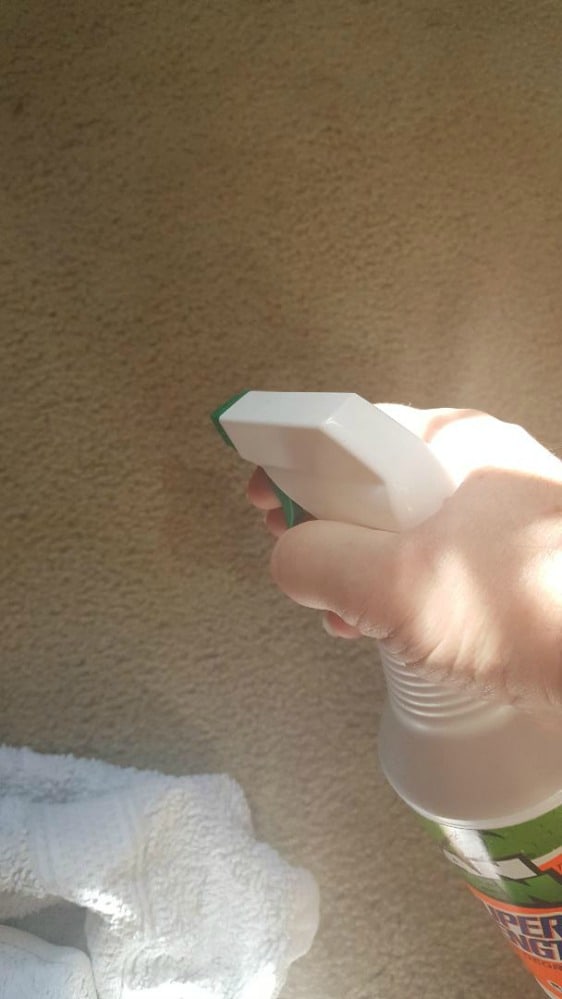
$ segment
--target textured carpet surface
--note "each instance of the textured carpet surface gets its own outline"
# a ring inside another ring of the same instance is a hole
[[[226,770],[240,780],[250,798],[260,833],[291,858],[312,868],[323,889],[323,920],[315,948],[292,972],[286,999],[515,999],[534,991],[483,915],[385,784],[376,761],[376,733],[384,695],[372,646],[331,643],[313,615],[288,605],[267,582],[268,538],[244,498],[244,472],[207,422],[210,410],[239,388],[355,390],[371,399],[481,407],[524,424],[550,446],[560,445],[562,178],[561,4],[552,2],[435,0],[320,0],[63,1],[9,0],[0,11],[1,611],[1,740],[49,751],[70,751],[179,773]]]

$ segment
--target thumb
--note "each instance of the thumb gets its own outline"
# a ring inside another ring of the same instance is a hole
[[[277,542],[271,558],[271,572],[274,581],[284,593],[300,605],[335,613],[349,625],[364,634],[382,641],[391,638],[400,630],[405,617],[409,617],[406,561],[399,556],[404,546],[400,535],[356,526],[324,521],[311,521],[289,530]]]

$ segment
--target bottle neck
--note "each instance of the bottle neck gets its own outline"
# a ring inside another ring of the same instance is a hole
[[[388,691],[389,701],[393,709],[401,718],[402,722],[417,727],[441,727],[450,722],[457,724],[473,719],[475,715],[494,714],[503,709],[492,701],[483,701],[451,685],[431,682],[420,675],[420,671],[409,668],[389,654],[383,647],[379,646],[382,664]]]

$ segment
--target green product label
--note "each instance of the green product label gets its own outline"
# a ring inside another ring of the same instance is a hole
[[[458,868],[474,894],[479,898],[506,938],[546,993],[554,999],[562,998],[562,805],[531,820],[511,826],[482,830],[442,825],[426,819],[421,820],[431,836],[438,841],[447,859]]]

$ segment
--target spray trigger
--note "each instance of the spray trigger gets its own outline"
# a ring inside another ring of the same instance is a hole
[[[270,484],[274,492],[281,504],[285,518],[286,523],[288,528],[295,526],[309,516],[300,505],[295,502],[273,482],[273,480],[268,476]]]
[[[308,517],[306,511],[289,497],[286,493],[281,490],[272,479],[268,476],[271,487],[281,504],[284,513],[286,524],[289,529]],[[227,445],[234,448],[235,446],[229,436],[222,424],[221,418],[231,407],[248,393],[248,390],[244,390],[231,397],[224,403],[212,412],[211,418],[217,430]]]

